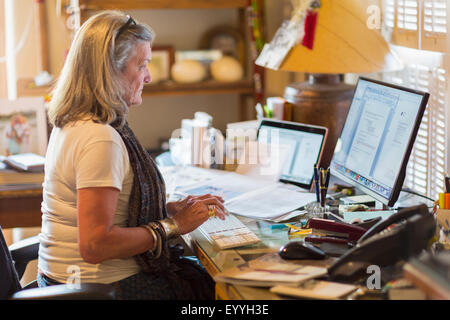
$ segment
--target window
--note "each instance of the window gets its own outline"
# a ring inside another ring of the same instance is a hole
[[[405,65],[405,69],[399,72],[383,74],[383,79],[389,82],[396,83],[408,87],[429,92],[430,99],[422,121],[410,159],[404,185],[434,199],[438,199],[438,193],[444,191],[444,178],[450,168],[447,152],[449,143],[449,138],[446,128],[450,124],[448,98],[449,88],[448,79],[449,69],[448,56],[444,53],[447,49],[448,18],[446,0],[384,0],[384,28],[390,36],[390,42],[399,54]]]

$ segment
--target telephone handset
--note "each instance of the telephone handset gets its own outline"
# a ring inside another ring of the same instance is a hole
[[[390,226],[401,221],[409,218],[416,214],[429,215],[428,208],[424,205],[416,206],[402,209],[397,212],[386,219],[381,221],[375,225],[370,228],[358,241],[358,243],[361,243],[367,239],[380,232]]]
[[[376,265],[382,267],[392,265],[401,260],[405,260],[414,255],[418,254],[425,248],[435,232],[435,220],[425,205],[419,205],[400,210],[388,218],[379,222],[372,227],[361,237],[353,248],[348,251],[329,267],[328,272],[329,276],[332,280],[341,281],[349,280],[365,273],[367,276],[366,269],[369,265]]]

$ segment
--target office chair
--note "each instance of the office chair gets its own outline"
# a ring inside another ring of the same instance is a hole
[[[37,236],[20,241],[12,245],[8,248],[4,238],[1,226],[0,227],[0,300],[10,299],[15,300],[27,300],[31,299],[54,300],[63,300],[67,299],[80,300],[110,300],[115,298],[115,289],[111,285],[94,283],[80,284],[79,288],[71,288],[65,284],[38,288],[36,279],[22,288],[19,280],[22,276],[28,263],[38,258],[39,242]]]

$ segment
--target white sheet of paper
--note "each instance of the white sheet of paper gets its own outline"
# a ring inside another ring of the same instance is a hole
[[[270,188],[265,188],[252,194],[248,194],[232,201],[226,205],[227,210],[238,215],[259,219],[270,220],[277,219],[311,202],[315,201],[316,193],[311,193],[291,190],[287,188],[283,188],[281,184],[277,184]]]

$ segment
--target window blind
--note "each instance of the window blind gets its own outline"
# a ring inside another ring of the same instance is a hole
[[[383,27],[388,33],[388,39],[395,47],[406,67],[401,71],[393,73],[386,73],[382,75],[383,80],[411,88],[429,92],[430,97],[409,161],[404,185],[416,191],[434,199],[438,199],[438,194],[444,190],[444,178],[449,171],[449,158],[447,154],[449,143],[446,129],[450,123],[449,119],[448,102],[449,86],[447,78],[449,71],[448,57],[441,53],[448,51],[447,43],[448,39],[448,13],[447,0],[383,0]],[[404,49],[404,47],[416,50]]]
[[[417,31],[419,27],[419,17],[418,2],[411,0],[398,0],[397,3],[396,13],[397,21],[397,27],[401,30],[408,30]]]
[[[390,35],[390,43],[411,48],[443,52],[446,52],[446,36],[448,27],[447,16],[447,0],[383,0],[384,26]]]
[[[405,46],[411,48],[419,48],[419,39],[420,34],[418,31],[420,30],[419,19],[420,17],[419,12],[419,1],[411,0],[384,0],[385,26],[389,31],[390,35],[390,42],[397,45]]]
[[[383,78],[385,81],[430,93],[430,98],[420,126],[412,152],[408,164],[404,185],[420,193],[436,199],[444,187],[444,177],[447,171],[446,160],[446,89],[447,85],[446,81],[446,71],[440,67],[431,68],[427,66],[418,64],[410,64],[402,71],[391,74],[384,74]]]
[[[433,51],[446,52],[446,39],[448,22],[447,24],[447,0],[423,0],[422,11],[422,26],[420,48],[424,50],[429,50]]]

